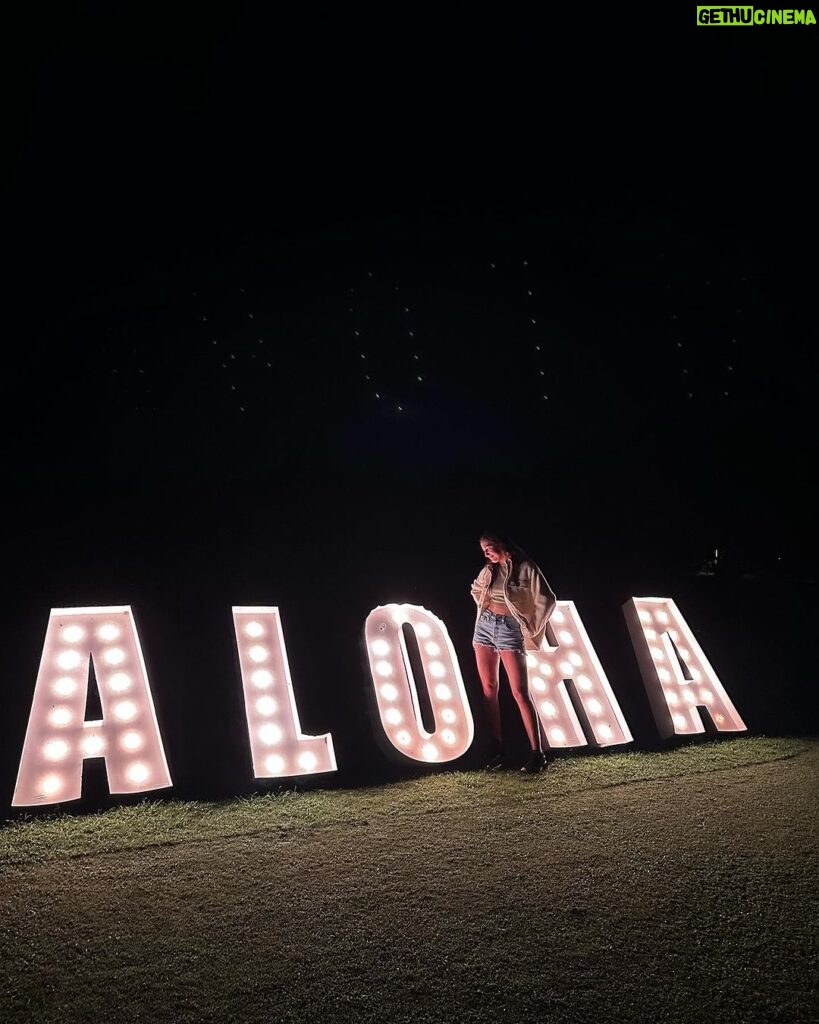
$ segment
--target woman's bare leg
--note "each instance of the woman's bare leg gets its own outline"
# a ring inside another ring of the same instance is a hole
[[[487,721],[494,740],[500,745],[502,741],[499,702],[499,655],[491,646],[474,643],[474,647],[478,671],[483,690],[484,706]]]
[[[500,656],[509,680],[512,693],[519,709],[530,745],[533,750],[541,750],[540,728],[537,714],[529,692],[525,655],[512,651],[501,651]]]

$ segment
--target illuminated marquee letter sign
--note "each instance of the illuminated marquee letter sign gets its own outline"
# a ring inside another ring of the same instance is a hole
[[[642,678],[659,732],[665,737],[703,733],[705,729],[699,709],[706,709],[718,731],[743,731],[747,728],[673,600],[665,598],[632,598],[624,604],[623,609]]]
[[[59,609],[51,610],[12,806],[29,806],[64,802],[82,797],[82,765],[85,758],[104,757],[110,793],[131,794],[168,787],[172,784],[160,735],[147,674],[133,615],[130,606]],[[103,716],[102,721],[84,721],[89,677],[89,658],[93,661]]]
[[[305,736],[301,731],[278,607],[233,607],[235,635],[238,649],[254,774],[255,778],[288,777],[334,772],[337,768],[331,734]]]
[[[567,682],[571,682],[586,720],[593,745],[600,747],[632,742],[632,736],[617,700],[573,602],[558,601],[549,622],[541,651],[527,653],[526,658],[530,692],[550,747],[562,748],[584,746],[589,743],[567,689]]]
[[[387,737],[394,748],[413,760],[432,763],[452,761],[468,750],[474,738],[474,724],[456,655],[444,622],[423,607],[406,604],[389,604],[371,610],[365,624],[365,641],[380,719]],[[427,687],[435,728],[429,732],[423,725],[418,696],[418,682],[414,678],[403,628],[406,624],[414,632],[424,678],[420,683]]]

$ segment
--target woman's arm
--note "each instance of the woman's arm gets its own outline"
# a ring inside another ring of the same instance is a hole
[[[483,568],[471,586],[471,594],[476,604],[479,606],[487,588],[491,582],[491,571],[488,566]]]
[[[535,651],[541,648],[545,634],[546,625],[553,612],[556,605],[556,597],[542,573],[537,566],[532,563],[532,571],[529,583],[531,602],[531,615],[526,617],[529,629],[522,627],[526,650]]]
[[[538,568],[532,575],[531,587],[534,604],[535,634],[543,631],[556,605],[556,596]]]

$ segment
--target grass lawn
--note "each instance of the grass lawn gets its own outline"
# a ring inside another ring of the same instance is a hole
[[[118,809],[96,816],[20,822],[0,829],[0,1022],[286,1022],[290,1021],[523,1022],[804,1022],[815,1020],[819,741],[749,738],[682,748],[670,753],[633,753],[561,759],[542,776],[528,779],[513,773],[450,773],[369,789],[287,793],[219,804],[161,803]]]

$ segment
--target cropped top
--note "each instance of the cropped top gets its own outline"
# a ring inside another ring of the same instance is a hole
[[[497,563],[497,571],[489,595],[490,603],[502,605],[508,607],[505,591],[505,585],[509,575],[510,563]]]

